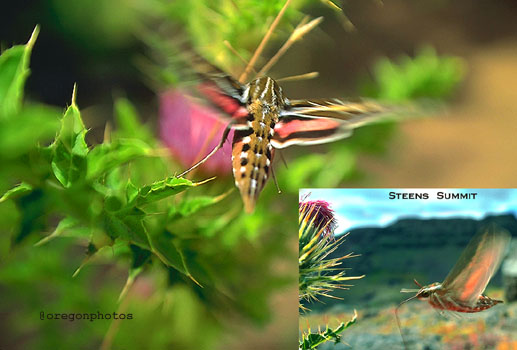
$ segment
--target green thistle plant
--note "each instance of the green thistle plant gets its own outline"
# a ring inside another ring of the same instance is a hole
[[[357,256],[351,253],[338,258],[329,258],[330,254],[335,251],[344,240],[345,234],[336,240],[334,233],[337,222],[328,202],[318,200],[314,201],[300,202],[299,207],[299,309],[304,312],[308,310],[302,303],[317,301],[320,296],[340,299],[330,294],[335,289],[348,289],[349,285],[345,281],[363,278],[365,276],[346,276],[343,268],[339,267],[343,260]],[[340,333],[356,322],[357,315],[354,310],[354,318],[332,329],[327,325],[325,331],[311,332],[310,328],[301,334],[302,338],[299,344],[299,349],[304,350],[315,349],[321,344],[328,341],[333,341],[337,344],[340,340]]]
[[[325,331],[320,331],[313,333],[309,330],[302,333],[302,339],[299,346],[299,350],[306,350],[317,349],[317,345],[318,346],[325,342],[330,341],[334,341],[336,344],[340,342],[341,338],[340,333],[355,323],[357,318],[357,313],[354,309],[354,317],[345,323],[343,322],[339,324],[336,328],[332,329],[327,324]]]
[[[301,311],[307,309],[302,305],[302,301],[312,302],[318,300],[319,295],[333,298],[337,298],[329,293],[335,289],[347,289],[351,286],[343,282],[362,278],[365,276],[345,276],[345,270],[339,267],[344,259],[352,258],[358,256],[351,253],[338,258],[328,258],[329,255],[336,250],[343,241],[346,236],[345,234],[336,240],[334,233],[336,222],[333,212],[327,202],[318,200],[314,201],[300,202],[299,207],[299,298]]]

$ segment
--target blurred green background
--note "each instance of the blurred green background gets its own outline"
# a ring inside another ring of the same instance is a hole
[[[227,39],[247,60],[284,1],[185,1],[103,0],[95,2],[54,0],[4,3],[0,16],[0,44],[4,55],[11,46],[25,44],[37,23],[41,29],[30,57],[30,75],[26,82],[7,75],[0,76],[0,88],[14,82],[15,92],[2,101],[0,136],[0,195],[23,181],[26,185],[0,203],[0,346],[9,349],[83,348],[226,349],[256,348],[281,349],[295,347],[298,335],[296,237],[297,192],[299,187],[370,186],[392,187],[401,186],[501,187],[514,185],[515,113],[512,83],[517,77],[514,20],[517,10],[514,1],[487,2],[410,0],[339,2],[347,18],[320,1],[293,1],[263,57],[271,57],[305,14],[325,17],[325,21],[283,57],[270,73],[275,78],[319,70],[319,79],[282,84],[286,95],[292,98],[366,96],[396,101],[426,97],[449,99],[452,107],[444,117],[406,121],[400,130],[393,123],[373,126],[357,131],[353,138],[330,145],[286,150],[287,169],[280,160],[275,163],[282,195],[278,195],[272,183],[265,187],[254,215],[243,215],[237,190],[221,198],[234,185],[230,175],[196,187],[171,182],[170,176],[184,168],[177,160],[163,157],[158,138],[159,94],[183,82],[169,44],[183,37],[206,57],[229,71],[239,72],[242,67],[221,42]],[[39,312],[116,312],[121,310],[135,314],[131,322],[40,321]],[[158,196],[133,204],[132,200],[150,192]],[[33,245],[54,231],[57,237],[39,246]],[[72,105],[73,83],[77,83],[76,105]],[[207,179],[211,174],[195,174],[195,181]],[[128,280],[127,292],[118,300]],[[71,276],[87,260],[75,277]],[[108,121],[112,132],[105,132]]]

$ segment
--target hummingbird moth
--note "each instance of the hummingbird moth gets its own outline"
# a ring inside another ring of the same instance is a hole
[[[426,286],[422,286],[415,279],[414,281],[420,289],[402,289],[401,292],[416,292],[416,294],[401,303],[395,310],[397,322],[405,346],[405,341],[400,326],[397,310],[405,303],[415,298],[427,301],[433,308],[443,311],[449,311],[467,313],[472,313],[484,311],[504,301],[493,299],[483,294],[485,289],[491,278],[498,268],[511,239],[511,237],[506,231],[498,229],[492,225],[474,236],[461,255],[458,261],[442,283],[436,282]]]
[[[260,76],[248,83],[244,84],[225,72],[212,65],[195,53],[191,59],[191,65],[202,80],[198,88],[202,95],[222,113],[228,122],[219,143],[206,157],[178,176],[182,176],[202,164],[224,145],[231,130],[234,130],[232,145],[232,166],[235,183],[240,192],[246,213],[253,212],[257,199],[272,172],[272,163],[275,150],[294,145],[313,145],[335,141],[350,136],[355,128],[377,121],[393,111],[392,107],[387,107],[372,101],[362,101],[354,102],[337,99],[290,99],[284,95],[281,86],[269,76]]]

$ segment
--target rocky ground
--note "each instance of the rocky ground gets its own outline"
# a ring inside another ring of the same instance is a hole
[[[510,350],[517,349],[517,303],[501,304],[482,312],[471,314],[450,313],[443,315],[431,308],[429,304],[419,301],[413,301],[400,308],[399,313],[403,332],[407,345],[407,349],[416,350]],[[386,350],[404,350],[404,346],[399,332],[394,314],[394,304],[377,310],[368,309],[358,310],[359,315],[357,323],[343,332],[342,342],[338,344],[327,343],[319,347],[320,350],[346,350],[351,349]],[[317,324],[324,325],[327,320],[331,325],[351,318],[351,313],[324,314],[302,317],[300,326],[306,330],[307,320],[314,330]],[[490,295],[495,298],[501,297],[502,292]]]

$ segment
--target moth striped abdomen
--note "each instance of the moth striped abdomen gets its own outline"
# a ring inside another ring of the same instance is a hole
[[[283,107],[284,101],[281,89],[275,81],[267,76],[255,80],[246,87],[248,96],[247,107],[248,114],[247,119],[248,129],[236,130],[232,146],[232,163],[236,186],[239,188],[246,212],[252,212],[259,194],[267,182],[273,159],[273,147],[271,142],[275,131],[275,126],[279,119],[279,112]]]

